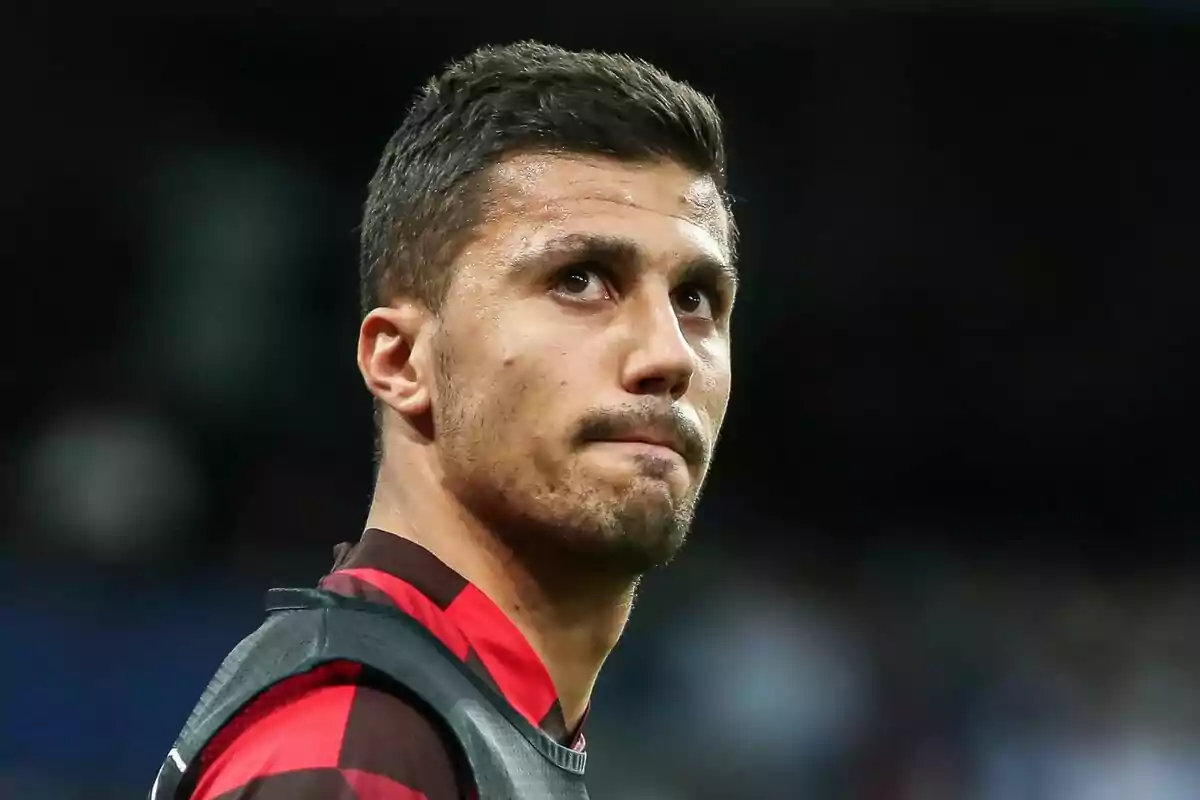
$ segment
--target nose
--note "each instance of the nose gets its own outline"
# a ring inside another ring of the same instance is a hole
[[[622,380],[625,390],[632,394],[670,397],[673,402],[686,394],[697,366],[695,352],[682,329],[677,315],[669,296],[646,298],[644,303],[638,304],[635,321],[631,326],[631,344],[624,365]]]

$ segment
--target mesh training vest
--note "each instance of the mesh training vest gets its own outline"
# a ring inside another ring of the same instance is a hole
[[[364,665],[364,682],[413,703],[441,730],[467,781],[477,787],[479,800],[588,800],[583,779],[586,755],[562,746],[522,717],[503,697],[467,669],[444,645],[414,619],[396,609],[312,589],[275,589],[268,591],[267,620],[233,650],[218,669],[161,766],[148,800],[188,800],[198,780],[197,757],[210,740],[241,710],[271,686],[336,660]]]

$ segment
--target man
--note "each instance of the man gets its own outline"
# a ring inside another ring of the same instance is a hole
[[[597,674],[625,625],[640,576],[670,561],[683,543],[726,409],[730,388],[730,315],[737,283],[721,121],[709,100],[642,61],[524,43],[477,51],[429,83],[388,145],[372,183],[362,229],[363,316],[356,355],[361,373],[376,402],[380,451],[378,478],[365,532],[356,546],[342,545],[319,591],[276,590],[267,622],[226,660],[163,765],[152,797],[212,800],[584,797],[582,727]]]

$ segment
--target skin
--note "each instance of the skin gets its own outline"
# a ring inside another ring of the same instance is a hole
[[[384,408],[384,456],[367,524],[420,543],[486,593],[523,632],[553,678],[570,728],[584,715],[600,667],[622,633],[640,575],[671,560],[684,541],[729,401],[731,376],[729,320],[736,288],[726,212],[714,182],[674,162],[630,163],[603,157],[534,153],[509,157],[489,171],[485,217],[453,265],[452,283],[438,313],[403,297],[366,315],[360,330],[357,359],[365,383]]]

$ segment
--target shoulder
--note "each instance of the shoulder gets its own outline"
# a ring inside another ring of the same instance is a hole
[[[463,794],[459,786],[453,758],[438,728],[421,712],[405,700],[378,689],[350,683],[308,686],[261,700],[239,716],[205,753],[206,765],[191,800],[331,800],[335,798],[385,800],[455,800]]]

